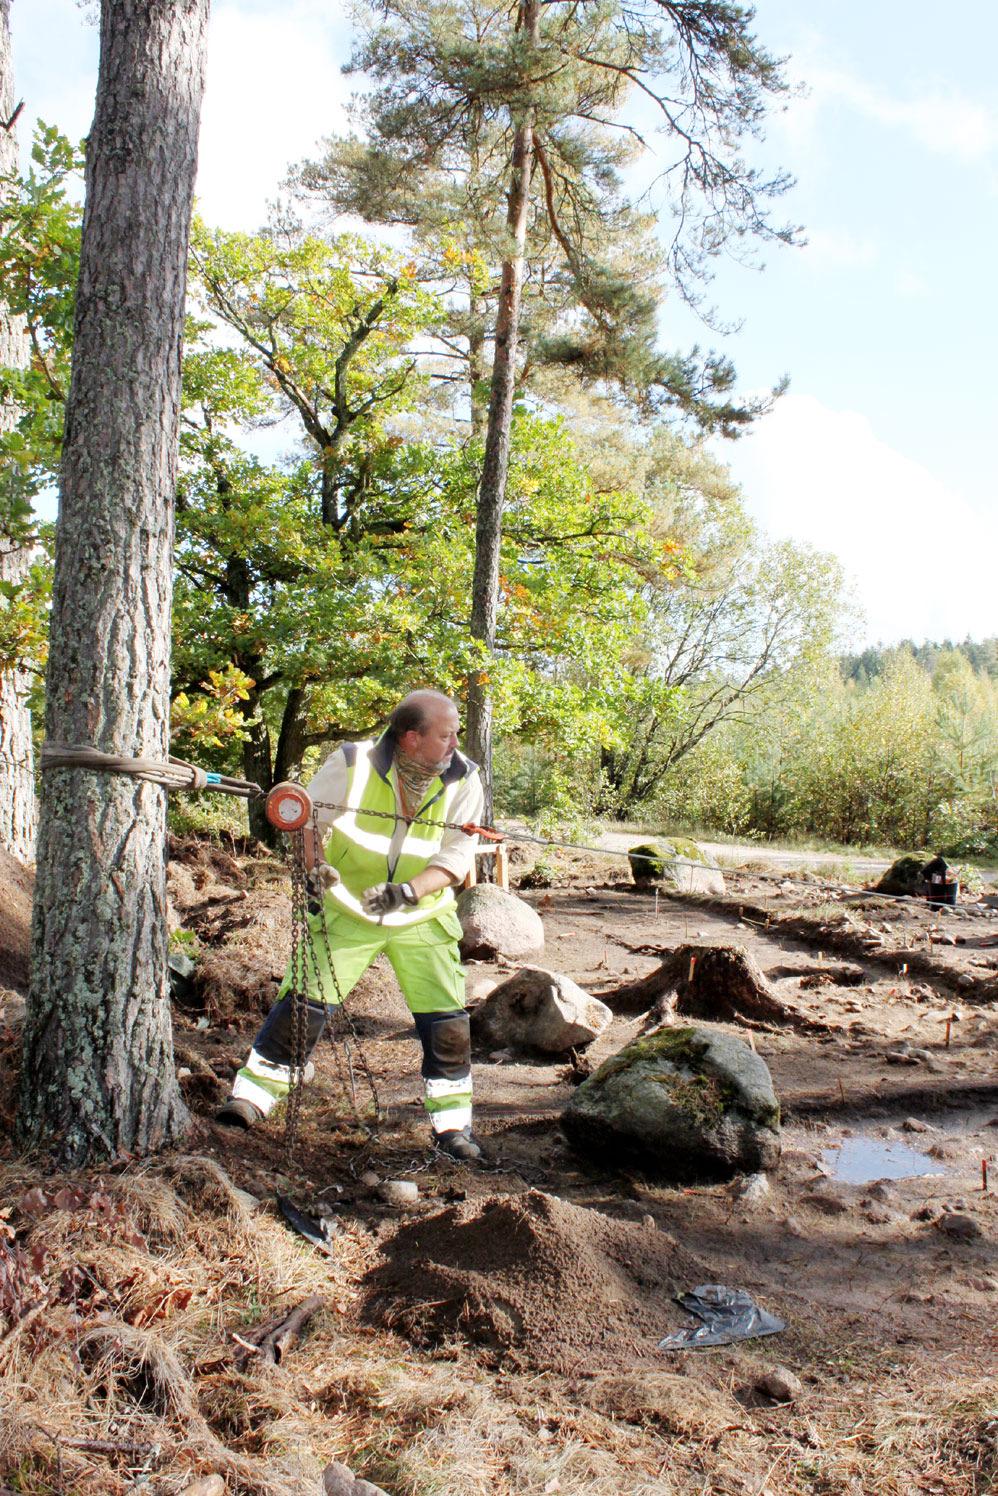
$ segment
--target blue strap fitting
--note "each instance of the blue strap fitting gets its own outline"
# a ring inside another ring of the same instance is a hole
[[[222,776],[218,773],[214,773],[208,772],[206,775],[207,785],[217,785],[221,783]]]

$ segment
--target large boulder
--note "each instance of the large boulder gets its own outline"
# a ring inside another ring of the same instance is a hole
[[[691,839],[674,837],[641,844],[630,849],[628,855],[632,878],[639,887],[664,883],[679,892],[725,894],[724,878],[715,859]]]
[[[491,884],[479,884],[462,892],[457,901],[457,913],[462,927],[461,954],[467,959],[492,959],[496,957],[517,961],[541,954],[544,947],[544,930],[541,918],[531,906],[514,895]]]
[[[607,1006],[586,992],[569,978],[536,966],[527,966],[498,986],[472,1013],[472,1034],[482,1046],[501,1046],[523,1051],[562,1054],[588,1045],[611,1025],[613,1014]]]
[[[895,860],[875,885],[875,891],[896,896],[922,896],[924,892],[923,867],[923,859],[913,855],[905,855]]]
[[[767,1065],[748,1045],[730,1036],[693,1026],[664,1028],[631,1043],[607,1061],[576,1090],[561,1120],[566,1135],[579,1150],[638,1164],[660,1178],[679,1181],[702,1178],[725,1178],[773,1169],[780,1156],[780,1111]]]

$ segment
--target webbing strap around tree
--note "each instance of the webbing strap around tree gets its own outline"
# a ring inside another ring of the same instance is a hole
[[[210,790],[249,799],[262,795],[262,788],[255,783],[206,771],[179,758],[171,757],[166,761],[105,753],[85,745],[65,745],[46,742],[41,749],[41,768],[45,770],[77,767],[99,772],[117,773],[173,789],[196,791]]]

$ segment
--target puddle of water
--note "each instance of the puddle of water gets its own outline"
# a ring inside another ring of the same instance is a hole
[[[943,1172],[937,1161],[901,1142],[886,1142],[863,1136],[853,1136],[832,1147],[822,1150],[821,1156],[830,1177],[846,1183],[859,1184],[882,1179],[903,1179]]]

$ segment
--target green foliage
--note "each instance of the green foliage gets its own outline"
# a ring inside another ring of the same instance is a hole
[[[43,673],[47,655],[48,613],[51,598],[53,526],[39,527],[31,559],[23,575],[17,580],[0,580],[0,672],[30,671],[39,676]]]
[[[710,0],[669,7],[650,0],[605,0],[585,6],[540,6],[535,38],[522,5],[496,8],[471,0],[388,0],[360,11],[361,38],[351,65],[373,83],[355,102],[358,133],[328,141],[324,158],[297,169],[297,187],[373,224],[410,227],[426,274],[449,286],[446,349],[454,375],[471,390],[473,420],[482,411],[488,374],[485,344],[494,329],[501,267],[508,250],[506,203],[514,132],[523,120],[531,120],[533,167],[527,231],[521,378],[525,388],[542,366],[556,366],[589,383],[611,383],[644,413],[676,412],[705,429],[733,436],[767,404],[735,397],[731,362],[712,352],[662,353],[658,347],[661,303],[670,282],[688,301],[699,302],[714,259],[730,241],[793,240],[794,230],[771,222],[770,207],[790,183],[782,173],[768,178],[748,167],[740,154],[740,141],[760,131],[767,107],[785,88],[780,65],[752,35],[752,12]],[[658,129],[659,187],[676,230],[663,249],[652,213],[629,200],[625,174],[650,146],[638,103],[652,109]]]
[[[727,471],[697,447],[682,443],[672,432],[656,431],[644,459],[643,487],[654,514],[653,527],[680,550],[685,565],[647,580],[647,625],[632,658],[620,741],[604,747],[605,809],[626,815],[658,794],[674,769],[728,722],[749,721],[793,693],[796,683],[824,658],[841,624],[844,608],[841,570],[835,558],[789,542],[771,543],[757,532]],[[744,800],[727,774],[715,772],[711,804],[688,805],[683,817],[719,814],[726,829],[744,822]]]
[[[994,858],[998,850],[998,688],[990,674],[974,672],[965,654],[954,651],[938,655],[931,676],[906,649],[898,649],[873,677],[845,681],[831,660],[808,668],[790,697],[764,704],[752,723],[729,723],[667,775],[654,806],[661,819],[685,821],[739,834],[787,837],[804,834],[839,844],[881,844],[942,851],[949,858]],[[726,822],[725,804],[738,810]]]
[[[0,533],[23,545],[34,538],[31,500],[53,481],[61,450],[64,402],[68,385],[82,212],[77,197],[83,154],[53,127],[38,123],[27,173],[6,180],[0,193],[0,289],[9,312],[24,318],[30,342],[30,361],[26,369],[0,369],[0,403],[16,406],[20,416],[13,430],[0,434]]]
[[[200,692],[192,699],[185,691],[176,692],[171,703],[171,738],[175,744],[188,743],[194,752],[223,747],[232,738],[240,739],[246,735],[239,703],[248,701],[254,682],[228,660],[222,670],[209,669],[207,680],[201,682]]]

